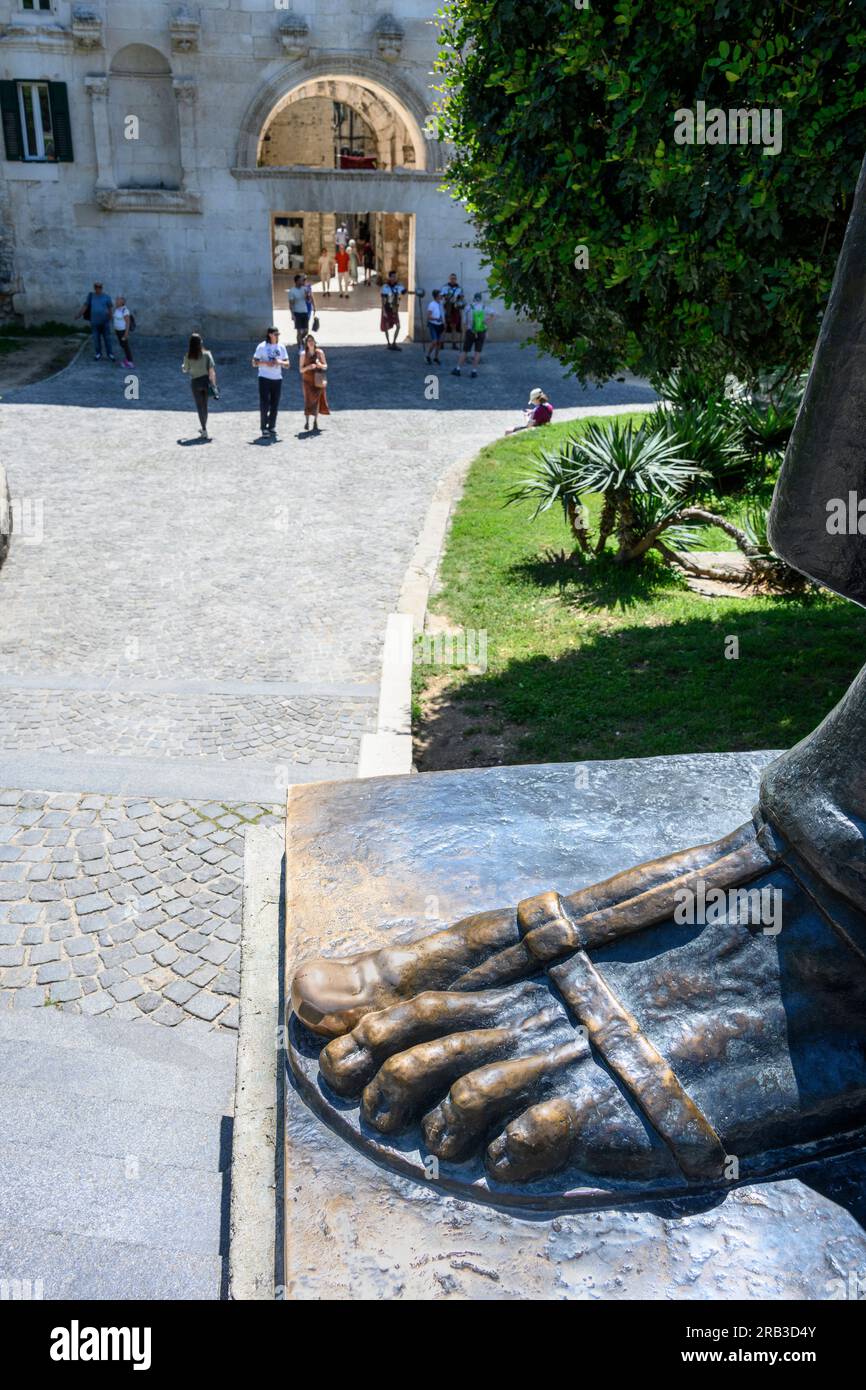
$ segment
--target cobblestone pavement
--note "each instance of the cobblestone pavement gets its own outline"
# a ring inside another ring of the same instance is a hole
[[[240,955],[243,832],[249,824],[279,823],[282,813],[274,806],[136,800],[99,795],[69,795],[0,791],[0,1007],[61,1006],[68,1011],[131,1018],[145,1015],[169,1027],[191,1017],[236,1030]]]
[[[348,776],[357,759],[360,735],[370,725],[370,699],[346,700],[249,696],[181,696],[173,694],[143,694],[129,691],[93,692],[39,691],[39,701],[32,700],[32,691],[0,691],[0,745],[13,746],[19,751],[44,749],[46,723],[55,730],[53,745],[58,752],[102,753],[109,745],[118,756],[144,754],[158,747],[162,757],[207,757],[227,760],[270,757],[274,763],[339,763]]]
[[[434,488],[445,472],[515,422],[532,386],[543,384],[559,409],[620,405],[653,399],[647,386],[630,381],[589,390],[563,379],[561,369],[514,344],[490,344],[478,380],[428,368],[418,346],[329,350],[330,415],[319,437],[305,434],[296,372],[284,384],[279,441],[261,444],[249,344],[213,344],[223,394],[210,420],[213,443],[199,443],[188,383],[178,370],[184,344],[143,338],[134,372],[84,356],[61,375],[7,396],[0,410],[0,443],[18,524],[0,578],[0,789],[0,911],[0,1003],[153,1018],[168,1025],[190,1014],[219,1027],[234,1027],[243,832],[250,822],[281,820],[284,788],[293,781],[353,775],[362,732],[375,727],[382,640]]]

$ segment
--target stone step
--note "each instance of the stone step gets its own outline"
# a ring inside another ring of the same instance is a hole
[[[144,1155],[131,1155],[128,1160],[97,1154],[86,1154],[34,1148],[25,1143],[5,1142],[0,1143],[0,1230],[23,1226],[33,1231],[86,1237],[95,1242],[117,1243],[216,1258],[221,1253],[223,1230],[227,1231],[228,1175],[156,1163]],[[0,1269],[6,1269],[6,1252],[0,1248]]]
[[[230,1113],[234,1080],[235,1038],[200,1026],[167,1030],[145,1020],[130,1022],[99,1018],[90,1019],[49,1008],[34,1010],[0,1010],[0,1077],[20,1087],[56,1094],[94,1097],[102,1100],[215,1114]]]
[[[220,1297],[223,1277],[223,1261],[218,1254],[193,1254],[126,1242],[99,1240],[86,1235],[49,1232],[25,1224],[10,1226],[0,1225],[0,1280],[21,1281],[33,1298],[35,1281],[42,1281],[34,1294],[48,1300],[134,1300],[215,1300]]]
[[[144,1156],[157,1163],[172,1166],[183,1166],[214,1173],[227,1169],[231,1160],[232,1123],[230,1117],[171,1104],[169,1096],[164,1106],[143,1106],[137,1101],[118,1100],[104,1094],[94,1099],[69,1090],[61,1093],[57,1087],[38,1089],[21,1085],[15,1072],[4,1071],[5,1084],[0,1083],[0,1112],[3,1137],[51,1153],[62,1153],[71,1162],[82,1156],[96,1155],[124,1160],[129,1156]]]
[[[99,1049],[67,1048],[46,1043],[5,1039],[0,1041],[0,1076],[14,1079],[26,1088],[58,1095],[69,1094],[105,1100],[120,1100],[143,1106],[165,1106],[168,1099],[175,1109],[192,1110],[210,1114],[223,1114],[229,1107],[231,1090],[225,1086],[215,1068],[206,1061],[190,1067],[139,1057],[120,1047],[107,1045]]]

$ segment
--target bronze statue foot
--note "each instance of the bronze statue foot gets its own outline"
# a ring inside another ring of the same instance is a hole
[[[338,962],[314,961],[299,970],[292,987],[297,1016],[331,1039],[319,1054],[320,1077],[340,1098],[360,1097],[362,1123],[377,1134],[392,1135],[420,1125],[419,1146],[438,1160],[459,1165],[481,1154],[494,1184],[526,1183],[567,1168],[570,1190],[600,1182],[687,1191],[781,1170],[818,1152],[852,1145],[866,1120],[866,917],[822,881],[760,816],[724,840],[644,865],[565,898],[546,893],[511,910],[479,914],[416,944]]]
[[[445,930],[432,934],[409,946],[386,947],[349,958],[313,959],[299,967],[292,984],[292,1004],[296,1015],[313,1033],[332,1038],[351,1030],[362,1016],[428,990],[475,990],[502,985],[534,975],[547,956],[534,954],[524,943],[526,921],[520,921],[518,910],[508,908],[475,914]],[[730,882],[742,869],[731,862],[731,855],[751,864],[754,830],[749,824],[717,843],[701,846],[628,871],[562,899],[566,908],[577,920],[598,914],[611,920],[614,929],[632,913],[645,911],[644,894],[662,892],[660,912],[663,916],[673,883],[687,873],[701,871],[725,875]],[[608,938],[603,919],[596,936],[600,943]],[[534,943],[541,950],[541,939]]]

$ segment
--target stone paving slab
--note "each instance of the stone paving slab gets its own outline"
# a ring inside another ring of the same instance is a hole
[[[157,750],[162,758],[208,757],[227,761],[248,758],[305,763],[315,761],[345,765],[347,776],[356,762],[361,734],[376,727],[376,705],[368,699],[295,698],[255,696],[145,694],[123,690],[92,692],[0,689],[0,747],[14,747],[16,751],[141,755]]]
[[[25,1008],[57,1007],[70,1012],[130,1019],[145,1015],[170,1028],[191,1017],[221,1028],[236,1029],[244,833],[249,825],[282,824],[280,805],[155,800],[18,790],[0,792],[0,1007]]]

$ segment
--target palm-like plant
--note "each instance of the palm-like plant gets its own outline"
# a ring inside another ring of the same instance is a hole
[[[750,559],[752,569],[770,588],[783,592],[801,592],[808,587],[809,581],[804,575],[790,566],[773,551],[768,537],[768,508],[756,503],[747,509],[742,521],[743,530],[752,548]]]
[[[691,459],[684,457],[681,446],[672,441],[664,428],[652,431],[615,420],[606,427],[593,421],[575,442],[572,482],[580,494],[599,493],[604,495],[602,522],[605,543],[609,534],[615,533],[618,544],[617,559],[622,563],[641,558],[654,542],[647,537],[673,524],[678,510],[674,505],[662,525],[651,524],[648,533],[644,528],[648,510],[641,507],[641,498],[654,496],[672,504],[701,475]]]
[[[590,548],[586,508],[582,503],[576,473],[575,441],[569,438],[559,450],[541,449],[537,459],[535,473],[512,488],[507,497],[507,505],[526,500],[535,501],[533,520],[556,504],[560,504],[575,541],[581,551]]]
[[[701,493],[707,489],[728,492],[741,485],[750,460],[743,441],[743,426],[731,402],[721,399],[711,399],[701,404],[687,404],[668,411],[659,405],[646,419],[644,425],[647,430],[665,430],[671,440],[687,453],[706,478],[705,486],[696,488]]]

